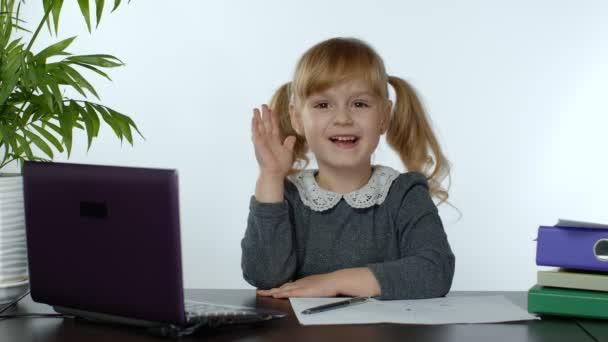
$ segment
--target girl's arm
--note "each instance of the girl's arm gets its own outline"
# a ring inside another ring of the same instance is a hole
[[[296,265],[296,260],[293,225],[290,215],[290,203],[284,199],[279,202],[269,203],[260,201],[253,195],[250,201],[250,209],[246,232],[241,242],[242,252],[242,259],[241,263],[244,279],[254,286],[261,288],[272,288],[280,285],[292,279],[295,273]],[[281,184],[281,192],[283,192],[283,184]]]
[[[278,125],[273,112],[264,104],[261,113],[257,108],[253,110],[252,125],[252,137],[256,158],[260,167],[260,175],[256,185],[255,196],[251,198],[247,229],[241,243],[242,249],[242,265],[243,275],[246,281],[259,288],[271,288],[284,283],[293,278],[296,266],[296,260],[294,248],[294,240],[293,223],[290,217],[290,207],[284,195],[285,177],[292,166],[295,137],[291,136],[281,141]]]
[[[454,274],[455,260],[436,207],[431,198],[425,185],[416,185],[407,194],[403,200],[397,222],[403,222],[401,227],[399,227],[401,259],[368,265],[380,285],[381,293],[380,299],[412,299],[441,297],[449,292]]]

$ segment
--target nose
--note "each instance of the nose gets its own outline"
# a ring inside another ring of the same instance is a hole
[[[352,114],[353,113],[350,113],[348,109],[338,109],[336,114],[334,118],[334,124],[339,125],[349,125],[353,123]]]

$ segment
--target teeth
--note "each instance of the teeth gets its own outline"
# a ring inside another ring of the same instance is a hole
[[[353,141],[357,138],[353,137],[333,137],[332,140],[345,141]]]

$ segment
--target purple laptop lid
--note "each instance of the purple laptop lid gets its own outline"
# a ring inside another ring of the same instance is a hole
[[[25,212],[31,295],[35,301],[52,305],[151,321],[184,324],[185,320],[182,275],[177,171],[169,170],[59,163],[25,162],[23,172]]]

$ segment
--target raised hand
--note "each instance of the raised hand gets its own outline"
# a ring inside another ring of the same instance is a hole
[[[279,129],[275,115],[267,105],[263,105],[261,113],[258,108],[253,109],[252,126],[252,141],[254,145],[255,153],[262,174],[267,176],[284,178],[288,173],[293,163],[293,150],[296,140],[295,136],[288,136],[282,143],[280,138]]]

